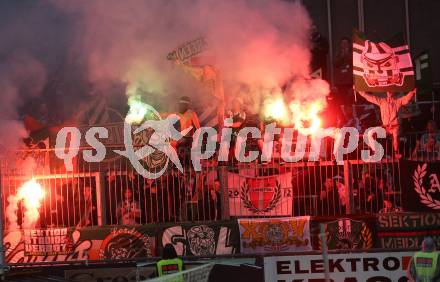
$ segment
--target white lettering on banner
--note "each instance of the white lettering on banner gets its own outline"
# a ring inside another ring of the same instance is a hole
[[[406,277],[406,270],[411,257],[415,253],[409,252],[392,252],[388,253],[362,253],[340,254],[329,254],[329,262],[330,282],[374,282],[378,281],[389,282],[405,282],[409,280]],[[290,282],[324,282],[324,263],[322,255],[304,255],[302,256],[283,256],[265,257],[264,261],[265,281]]]

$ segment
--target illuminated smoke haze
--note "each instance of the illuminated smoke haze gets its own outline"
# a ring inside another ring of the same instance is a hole
[[[135,89],[131,91],[143,96],[144,101],[158,107],[162,111],[173,111],[177,96],[188,95],[195,101],[208,100],[210,94],[196,81],[166,59],[167,54],[182,43],[204,35],[207,40],[210,54],[215,57],[215,66],[220,70],[224,80],[226,100],[241,95],[250,111],[261,112],[260,105],[274,93],[281,93],[281,87],[289,81],[292,89],[297,81],[309,77],[310,47],[309,36],[311,21],[305,8],[296,1],[251,1],[178,0],[120,1],[116,0],[102,1],[20,1],[2,4],[0,35],[5,39],[0,44],[0,57],[9,59],[10,63],[0,69],[2,76],[0,84],[8,86],[2,88],[0,115],[2,122],[0,130],[13,133],[3,145],[17,144],[20,137],[26,134],[19,122],[19,109],[29,97],[41,96],[45,98],[55,96],[53,100],[61,101],[63,107],[52,106],[51,110],[61,109],[66,116],[74,115],[84,96],[94,93],[113,95],[115,85],[126,85],[121,89]],[[308,91],[306,96],[292,97],[293,90],[286,96],[286,104],[293,100],[310,100],[311,94],[320,99],[327,93]],[[46,94],[43,86],[54,76],[62,82],[57,84],[57,90]],[[30,81],[32,86],[26,91],[17,91]],[[21,51],[17,57],[30,59],[15,59],[17,50]]]

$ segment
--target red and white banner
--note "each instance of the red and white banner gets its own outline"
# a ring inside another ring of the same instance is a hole
[[[231,216],[292,216],[292,203],[293,197],[291,180],[292,176],[290,172],[283,174],[270,176],[258,177],[245,176],[234,173],[228,173],[228,178],[229,208]]]
[[[361,253],[339,254],[329,254],[329,262],[330,282],[367,282],[371,281],[392,282],[407,282],[406,273],[411,256],[415,253],[409,252],[388,252],[386,253]],[[274,281],[305,282],[309,281],[318,282],[324,282],[324,263],[322,255],[304,255],[300,256],[283,256],[265,257],[264,261],[265,281]]]
[[[251,219],[239,219],[238,222],[240,233],[240,247],[241,253],[248,254],[253,254],[270,253],[311,251],[312,249],[310,237],[310,216],[301,216],[303,217],[279,218]]]

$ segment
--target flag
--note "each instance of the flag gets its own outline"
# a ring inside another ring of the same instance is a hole
[[[209,105],[207,106],[202,106],[195,108],[196,113],[198,114],[200,125],[204,127],[216,127],[218,124],[218,118],[217,113],[218,109],[218,105]]]
[[[314,71],[310,74],[310,77],[314,79],[322,79],[322,68],[320,68]]]
[[[121,115],[117,111],[112,109],[108,107],[106,99],[100,95],[81,104],[75,117],[75,122],[80,125],[96,125],[109,124],[107,123],[122,121],[123,119]],[[111,117],[116,115],[116,119],[115,117]]]
[[[410,55],[409,48],[402,35],[395,36],[393,39],[386,42],[375,42],[366,38],[364,34],[357,30],[353,31],[353,71],[355,87],[356,91],[379,92],[408,92],[414,88],[414,72]]]
[[[228,182],[229,208],[231,216],[292,216],[292,203],[293,199],[292,184],[292,176],[291,172],[272,176],[252,177],[237,174],[228,171]]]
[[[206,39],[203,36],[196,39],[182,44],[168,54],[167,59],[173,61],[186,73],[194,78],[210,91],[212,96],[214,96],[217,100],[216,106],[214,108],[210,100],[210,104],[203,105],[204,110],[199,112],[203,117],[201,124],[205,126],[215,126],[222,127],[224,118],[224,95],[223,80],[220,71],[215,66],[215,57],[210,53]]]
[[[189,60],[194,60],[195,57],[203,52],[207,50],[207,43],[204,37],[199,37],[194,40],[186,42],[177,47],[176,49],[172,51],[167,55],[167,59],[173,61],[177,60],[181,61],[187,64]]]
[[[429,52],[425,50],[420,54],[416,57],[414,59],[414,66],[416,85],[418,90],[418,94],[424,93],[427,92],[431,93],[432,89],[432,72]]]

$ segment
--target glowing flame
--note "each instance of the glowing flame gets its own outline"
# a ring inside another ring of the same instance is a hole
[[[276,96],[276,97],[266,100],[265,103],[263,112],[265,117],[279,121],[284,124],[288,123],[290,119],[289,115],[290,116],[288,108],[284,101],[283,97],[281,96]]]
[[[33,226],[39,217],[39,211],[41,204],[41,202],[44,197],[45,193],[43,188],[35,179],[31,179],[23,184],[18,190],[16,196],[20,201],[22,198],[25,209],[24,228],[29,228]]]
[[[324,103],[319,99],[314,101],[299,103],[301,102],[294,102],[290,103],[289,107],[292,113],[293,122],[295,127],[298,131],[305,135],[313,135],[321,128],[322,124],[319,114],[324,108]]]
[[[142,124],[141,123],[146,120],[156,120],[160,119],[160,115],[153,107],[146,103],[142,101],[140,96],[134,95],[136,96],[130,96],[128,100],[129,110],[125,118],[125,122],[136,125]]]
[[[263,114],[266,118],[270,118],[280,122],[283,125],[293,124],[295,129],[305,135],[313,135],[321,128],[322,124],[319,114],[323,109],[325,104],[321,99],[300,102],[298,101],[293,101],[287,106],[282,97],[275,97],[275,98],[267,100],[264,106]]]
[[[148,110],[146,106],[141,100],[139,96],[130,96],[128,100],[129,110],[125,118],[125,121],[130,124],[140,124],[144,119],[148,111]]]

